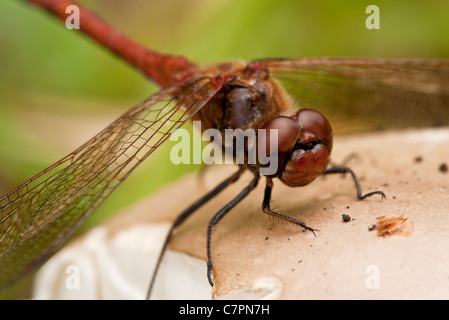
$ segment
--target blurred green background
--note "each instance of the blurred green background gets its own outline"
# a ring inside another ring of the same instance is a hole
[[[339,2],[334,1],[264,0],[166,0],[162,1],[128,0],[88,0],[79,2],[91,9],[129,37],[149,47],[162,52],[185,55],[198,64],[240,59],[248,60],[267,57],[339,56],[354,57],[415,58],[449,58],[448,23],[449,2],[437,0],[424,2],[400,0],[375,2],[358,0]],[[75,30],[67,30],[61,22],[40,9],[18,0],[1,0],[0,5],[0,194],[5,193],[72,151],[131,107],[157,91],[157,87],[129,66]],[[184,173],[199,169],[199,166],[174,166],[168,160],[168,145],[135,171],[123,185],[119,187],[86,224],[90,226],[132,204],[164,185],[177,179]],[[380,9],[380,30],[369,30],[365,27],[366,7],[375,3]]]

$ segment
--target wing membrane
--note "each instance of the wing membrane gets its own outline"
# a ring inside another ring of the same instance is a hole
[[[270,69],[272,73],[298,101],[301,107],[311,107],[319,110],[326,114],[332,122],[339,124],[339,131],[360,130],[394,127],[449,125],[449,60],[366,59],[326,58],[305,58],[303,59],[272,59],[262,60]]]
[[[179,102],[175,101],[174,96],[180,97],[179,89],[174,88],[161,91],[130,110],[105,129],[72,153],[12,191],[0,198],[0,288],[4,287],[38,265],[60,247],[85,220],[129,174],[178,128],[182,125],[214,95],[221,86],[214,81],[203,79],[182,92]]]

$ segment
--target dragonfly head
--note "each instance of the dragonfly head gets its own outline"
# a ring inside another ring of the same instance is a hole
[[[285,184],[292,187],[303,186],[308,184],[312,181],[324,171],[329,160],[333,144],[332,129],[328,120],[320,112],[310,109],[301,109],[292,117],[280,116],[274,117],[261,125],[260,129],[265,129],[265,136],[258,142],[263,144],[267,156],[277,156],[278,163],[277,172],[270,177],[277,177]],[[274,129],[277,133],[277,141],[272,134]],[[272,143],[277,143],[277,148],[273,148]]]

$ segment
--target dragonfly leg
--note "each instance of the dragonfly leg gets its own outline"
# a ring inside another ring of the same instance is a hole
[[[223,181],[213,189],[182,212],[176,219],[167,234],[163,245],[157,260],[156,264],[151,280],[147,294],[147,299],[149,299],[153,288],[157,273],[163,257],[166,251],[169,242],[172,236],[175,229],[180,225],[193,213],[203,205],[214,197],[232,183],[238,180],[243,172],[247,169],[245,166],[240,166],[238,171]]]
[[[277,212],[272,210],[270,206],[272,192],[273,184],[272,179],[268,177],[266,177],[266,185],[265,189],[263,202],[262,207],[263,212],[282,219],[291,223],[298,225],[302,227],[306,230],[311,231],[315,235],[315,231],[319,231],[316,229],[312,228],[308,226],[303,222]]]
[[[207,235],[207,277],[209,282],[211,286],[214,286],[214,283],[212,279],[212,272],[211,249],[211,236],[213,227],[228,213],[231,209],[241,201],[257,186],[260,175],[258,171],[253,167],[249,167],[254,176],[250,183],[233,199],[226,205],[216,213],[210,221],[208,226]]]
[[[377,194],[381,195],[382,199],[386,198],[385,194],[381,191],[376,191],[370,192],[364,195],[362,195],[361,190],[361,188],[357,178],[355,174],[350,168],[342,166],[337,166],[326,169],[323,173],[324,174],[334,174],[339,173],[344,174],[348,173],[351,174],[351,175],[356,187],[358,199],[362,200],[366,198],[375,194]]]

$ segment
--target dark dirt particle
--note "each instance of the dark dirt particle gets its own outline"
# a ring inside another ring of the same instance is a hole
[[[421,156],[417,156],[414,158],[414,161],[415,163],[419,163],[423,161],[423,157]]]

